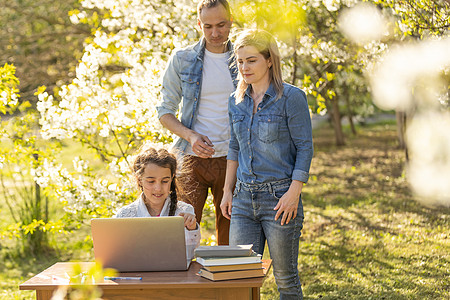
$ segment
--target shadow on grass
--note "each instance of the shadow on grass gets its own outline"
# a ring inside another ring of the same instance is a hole
[[[323,128],[315,135],[315,156],[311,170],[310,182],[304,187],[303,200],[305,215],[305,222],[300,244],[299,267],[304,289],[305,299],[439,299],[450,298],[449,270],[450,208],[427,208],[415,201],[406,181],[404,171],[405,160],[403,151],[397,148],[395,127],[389,124],[384,124],[380,126],[372,125],[368,131],[360,131],[356,137],[348,138],[346,146],[338,147],[333,145],[333,134],[331,129]]]
[[[0,249],[0,274],[6,274],[7,277],[14,278],[19,278],[24,281],[41,272],[57,262],[72,261],[88,261],[93,260],[92,240],[87,239],[90,229],[86,226],[82,226],[81,229],[67,235],[62,234],[52,235],[52,239],[46,247],[39,253],[31,253],[20,248],[15,241],[10,241]]]
[[[14,248],[2,248],[0,252],[0,257],[4,258],[0,263],[0,273],[10,274],[15,277],[17,276],[26,279],[40,272],[49,267],[55,263],[62,260],[62,256],[58,252],[58,251],[52,248],[47,248],[42,254],[34,255],[29,253],[25,254],[18,249]]]

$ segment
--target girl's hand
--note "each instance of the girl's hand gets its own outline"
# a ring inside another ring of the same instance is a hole
[[[193,230],[197,229],[197,225],[195,215],[187,213],[180,213],[179,215],[184,217],[184,226],[189,230]]]
[[[277,204],[273,209],[278,211],[275,216],[275,220],[276,222],[282,213],[281,225],[288,224],[291,219],[295,219],[296,215],[297,215],[298,205],[303,185],[303,182],[297,181],[298,180],[293,180],[288,191],[281,197]]]

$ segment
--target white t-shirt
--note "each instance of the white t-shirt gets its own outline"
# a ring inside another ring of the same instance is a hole
[[[230,133],[228,111],[228,99],[231,93],[235,90],[229,68],[229,57],[228,53],[213,53],[205,49],[204,62],[203,60],[202,82],[200,98],[197,118],[192,127],[193,130],[208,137],[214,145],[215,153],[212,157],[217,157],[226,156],[228,152],[228,148],[230,137]],[[194,155],[190,146],[187,154]]]

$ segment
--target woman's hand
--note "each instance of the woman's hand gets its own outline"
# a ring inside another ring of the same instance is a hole
[[[277,204],[273,209],[278,211],[275,216],[275,222],[282,214],[281,225],[288,224],[291,219],[295,219],[296,215],[297,215],[298,205],[303,185],[303,182],[297,181],[298,180],[293,180],[288,190],[280,199]]]
[[[239,165],[237,161],[229,160],[227,158],[227,164],[224,188],[223,190],[224,192],[220,206],[221,211],[223,216],[228,219],[231,220],[233,194],[237,178],[236,174],[238,166]]]
[[[224,192],[220,206],[222,213],[224,217],[230,220],[231,219],[232,205],[232,193],[230,192]]]
[[[189,230],[193,230],[197,229],[197,225],[195,215],[187,213],[180,213],[179,215],[184,217],[184,226]]]

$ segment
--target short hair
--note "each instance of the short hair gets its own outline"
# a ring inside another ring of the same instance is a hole
[[[229,18],[230,16],[231,18],[231,11],[229,3],[227,0],[200,0],[197,7],[197,13],[199,18],[201,12],[203,8],[209,8],[214,7],[220,4],[226,9]]]
[[[269,78],[271,83],[272,83],[277,94],[277,99],[281,98],[283,91],[283,84],[281,66],[281,60],[279,50],[275,38],[267,31],[259,29],[250,29],[248,30],[244,30],[239,33],[234,44],[234,50],[235,54],[241,48],[247,46],[254,46],[265,59],[271,59],[272,66],[269,69]],[[246,90],[248,86],[245,82],[243,78],[239,78],[239,82],[236,91],[236,102],[238,103],[242,101]]]

